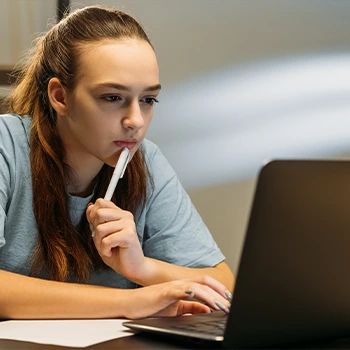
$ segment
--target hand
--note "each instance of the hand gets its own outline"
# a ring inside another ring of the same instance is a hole
[[[221,310],[228,313],[230,305],[230,294],[226,289],[226,287],[216,280],[208,276],[203,276],[196,278],[179,280],[158,284],[133,290],[128,293],[128,299],[125,303],[126,307],[125,317],[132,319],[142,318],[152,316],[156,317],[165,316],[177,316],[189,313],[193,314],[200,313],[208,313],[212,310]]]
[[[97,250],[104,262],[118,273],[126,277],[131,280],[138,274],[145,262],[145,258],[137,235],[135,222],[132,213],[123,210],[118,207],[112,202],[100,198],[93,204],[89,205],[86,212],[87,218],[91,229],[94,233],[94,242]]]

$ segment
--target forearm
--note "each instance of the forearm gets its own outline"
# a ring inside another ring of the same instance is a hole
[[[20,275],[0,270],[0,319],[49,319],[72,318],[98,318],[123,317],[125,312],[124,308],[125,300],[130,294],[130,290],[115,289],[111,288],[58,282],[43,280]]]
[[[214,267],[202,268],[192,268],[175,265],[161,261],[149,258],[146,258],[146,262],[139,275],[133,278],[132,278],[134,282],[144,286],[176,280],[180,279],[191,278],[207,275],[212,277],[225,285],[230,292],[233,292],[234,282],[234,277],[228,265],[223,261]]]
[[[191,279],[181,280],[134,289],[120,289],[68,283],[43,280],[20,275],[0,270],[0,319],[77,319],[100,318],[112,318],[123,317],[132,319],[148,317],[153,315],[164,316],[175,316],[190,313],[197,313],[210,312],[210,308],[218,310],[217,300],[227,309],[227,299],[225,293],[225,287],[217,281],[208,277],[204,278],[200,277]],[[189,296],[186,292],[188,288],[192,290],[197,301],[188,300]]]

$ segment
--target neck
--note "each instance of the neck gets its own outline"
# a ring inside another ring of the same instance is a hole
[[[65,118],[58,115],[57,124],[59,134],[65,149],[65,163],[69,166],[70,170],[66,177],[66,186],[68,193],[77,196],[85,197],[91,194],[95,185],[93,181],[102,168],[104,163],[89,153],[77,143],[71,134],[70,130],[67,126]]]
[[[71,171],[66,180],[66,186],[68,193],[76,196],[85,197],[89,196],[93,191],[95,185],[94,180],[97,175],[103,167],[103,162],[102,162],[94,157],[88,158],[84,155],[82,155],[75,153],[68,153],[67,156],[66,163],[70,166]]]

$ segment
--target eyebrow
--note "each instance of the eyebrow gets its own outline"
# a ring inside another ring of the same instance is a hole
[[[112,88],[123,91],[129,91],[131,90],[128,86],[120,84],[112,83],[101,83],[103,84],[98,84],[97,87],[105,87]],[[157,85],[150,86],[144,89],[145,92],[149,92],[161,90],[161,85],[159,84],[155,84]]]

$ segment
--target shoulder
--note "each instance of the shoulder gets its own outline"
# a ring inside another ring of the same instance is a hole
[[[1,140],[5,141],[11,139],[19,141],[21,140],[29,142],[29,135],[31,120],[29,117],[23,117],[18,115],[12,114],[4,114],[0,116],[0,130]]]
[[[153,177],[156,175],[161,179],[163,178],[167,179],[171,178],[175,176],[175,172],[170,164],[157,145],[147,139],[143,139],[142,147],[144,154],[146,163]]]
[[[30,147],[29,136],[31,121],[31,119],[27,117],[22,117],[18,115],[6,114],[0,116],[0,152],[1,156],[5,159],[7,163],[15,165],[21,163],[26,164],[27,160],[29,156],[29,149]],[[18,163],[18,162],[19,159],[23,160]]]
[[[160,151],[157,145],[155,144],[151,141],[147,139],[144,139],[142,143],[142,149],[146,158],[147,163],[148,162],[151,162],[156,154]]]
[[[167,163],[166,157],[165,157],[161,151],[158,146],[151,141],[147,139],[144,139],[142,143],[142,148],[145,158],[147,164],[153,166],[158,163],[163,163],[163,162]]]

